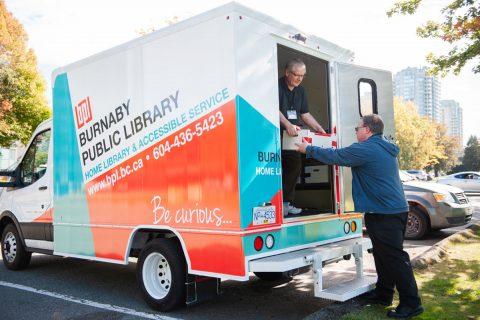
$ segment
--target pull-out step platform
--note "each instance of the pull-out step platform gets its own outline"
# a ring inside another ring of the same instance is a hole
[[[312,266],[315,279],[315,296],[318,297],[338,301],[345,301],[373,289],[376,281],[376,276],[365,276],[363,273],[363,252],[372,248],[371,240],[363,238],[355,238],[336,242],[315,247],[277,255],[253,260],[249,262],[249,270],[252,272],[284,272],[303,267]],[[356,270],[356,278],[352,280],[340,283],[325,289],[323,288],[322,273],[323,266],[333,261],[337,261],[352,254],[355,258]]]
[[[315,296],[326,299],[344,302],[345,301],[352,298],[374,289],[377,278],[376,276],[364,276],[363,277],[340,283],[334,286],[325,289],[320,291],[319,292],[315,291]]]

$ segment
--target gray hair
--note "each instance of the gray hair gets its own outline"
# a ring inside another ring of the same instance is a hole
[[[285,70],[290,71],[291,71],[297,66],[301,67],[305,67],[305,63],[300,59],[299,58],[295,58],[288,61],[285,66]]]
[[[382,119],[379,115],[375,114],[369,114],[362,117],[361,118],[365,127],[368,127],[373,134],[383,134],[384,128],[384,124]]]

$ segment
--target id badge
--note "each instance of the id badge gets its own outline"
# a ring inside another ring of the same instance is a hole
[[[289,120],[296,120],[297,118],[297,112],[294,110],[287,110],[288,121]]]

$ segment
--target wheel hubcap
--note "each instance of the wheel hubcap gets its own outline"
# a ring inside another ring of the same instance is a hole
[[[16,239],[13,233],[9,232],[4,239],[3,248],[4,258],[10,263],[11,263],[15,260],[17,249]]]
[[[166,258],[161,254],[157,252],[149,254],[145,261],[143,267],[142,273],[144,281],[145,288],[150,295],[155,299],[161,299],[165,297],[169,292],[171,287],[171,279],[172,279],[170,266]]]
[[[407,233],[410,235],[414,235],[418,233],[420,229],[420,221],[417,217],[413,215],[409,215],[408,217],[407,228]]]

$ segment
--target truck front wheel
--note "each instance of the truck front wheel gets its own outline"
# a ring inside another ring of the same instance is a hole
[[[171,239],[154,239],[147,244],[140,254],[137,266],[137,276],[141,291],[148,305],[154,309],[162,311],[168,311],[181,306],[185,304],[186,298],[186,264],[181,246],[175,241]]]
[[[26,251],[18,232],[17,228],[12,224],[8,224],[5,228],[3,232],[1,240],[2,250],[2,255],[3,261],[6,267],[11,270],[20,270],[25,268],[29,265],[31,258],[31,252]]]

